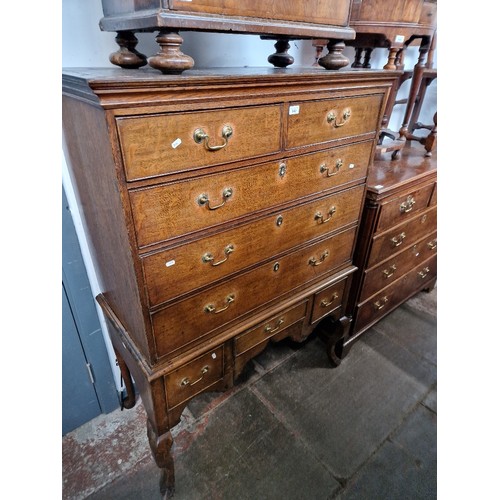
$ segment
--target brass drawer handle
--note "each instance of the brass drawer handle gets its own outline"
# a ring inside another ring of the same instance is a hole
[[[283,317],[276,322],[274,329],[271,325],[266,325],[264,329],[264,332],[269,333],[273,333],[279,330],[284,321]]]
[[[387,269],[383,270],[383,274],[386,279],[387,279],[393,276],[395,271],[396,271],[396,265],[392,265]]]
[[[427,243],[428,248],[431,250],[435,250],[437,247],[437,239],[435,239]]]
[[[231,197],[233,193],[233,192],[232,188],[225,188],[222,194],[223,198],[223,200],[221,204],[215,206],[211,206],[209,198],[207,194],[203,194],[198,197],[198,203],[201,207],[206,205],[209,210],[215,210],[225,205],[227,199]]]
[[[337,292],[334,292],[333,296],[331,298],[329,302],[327,299],[323,299],[320,304],[320,306],[324,308],[330,306],[339,296]]]
[[[320,167],[320,173],[327,173],[326,177],[331,177],[337,174],[342,167],[343,163],[342,159],[337,159],[336,163],[331,172],[329,168],[326,164],[322,164]]]
[[[429,267],[426,267],[419,272],[418,271],[418,276],[419,276],[423,279],[427,276],[430,271]]]
[[[407,213],[411,211],[416,202],[412,195],[407,196],[407,200],[400,205],[400,212],[403,213]]]
[[[375,309],[376,310],[380,310],[384,308],[388,301],[388,300],[387,296],[383,296],[379,301],[377,301],[373,304]]]
[[[335,112],[333,111],[329,112],[327,116],[327,119],[328,123],[333,123],[334,128],[338,128],[343,126],[347,123],[351,116],[351,110],[350,108],[346,108],[343,112],[342,119],[344,121],[338,122],[337,123],[337,118]]]
[[[328,218],[327,216],[326,220],[321,212],[317,212],[315,215],[314,219],[320,223],[318,224],[322,224],[326,223],[331,220],[331,219],[333,215],[336,211],[336,207],[332,206],[328,212]]]
[[[313,266],[317,266],[323,263],[329,255],[329,251],[327,250],[325,250],[319,259],[318,261],[315,257],[310,258],[308,262],[309,265]]]
[[[231,303],[235,301],[235,295],[231,294],[227,296],[225,300],[227,305],[225,307],[218,309],[212,304],[209,304],[205,306],[204,311],[208,313],[218,314],[228,309]]]
[[[192,382],[190,381],[188,377],[184,378],[181,382],[180,384],[182,387],[189,386],[193,386],[199,382],[203,379],[205,374],[209,372],[209,368],[208,366],[204,366],[201,371],[201,377],[196,380]]]
[[[209,135],[201,128],[196,129],[193,135],[194,141],[199,144],[203,142],[205,147],[208,151],[217,151],[222,149],[227,146],[229,138],[233,135],[233,129],[229,125],[225,125],[222,130],[222,138],[224,139],[224,143],[220,145],[211,146],[209,143],[210,139]]]
[[[234,252],[234,247],[231,243],[225,247],[224,252],[226,256],[225,258],[217,262],[213,262],[214,260],[214,256],[210,253],[206,253],[202,256],[202,260],[205,264],[206,263],[210,262],[212,267],[215,267],[227,261],[231,253]]]
[[[405,232],[402,232],[401,234],[394,237],[390,239],[390,242],[394,245],[392,246],[397,247],[401,245],[406,236]]]

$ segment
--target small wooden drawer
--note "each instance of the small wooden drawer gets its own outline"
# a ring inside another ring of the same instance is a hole
[[[435,278],[437,274],[437,257],[435,256],[430,259],[418,265],[409,272],[375,295],[359,305],[354,328],[358,331],[382,318],[387,312],[395,308],[402,302],[422,289],[427,283]]]
[[[416,243],[383,264],[371,269],[366,273],[362,290],[359,301],[363,301],[398,279],[420,263],[426,260],[437,252],[437,233],[434,232]]]
[[[377,229],[378,232],[388,227],[396,225],[410,217],[420,210],[427,208],[434,188],[434,184],[430,184],[388,201],[381,208]]]
[[[197,178],[158,186],[130,191],[130,198],[139,248],[168,240],[181,235],[216,226],[251,213],[267,209],[319,192],[327,190],[353,180],[363,179],[366,174],[372,146],[371,142],[364,142],[333,149],[326,152],[307,155],[280,162],[272,162],[211,175],[201,176]],[[330,163],[333,174],[329,177],[328,170]]]
[[[340,282],[333,285],[315,294],[314,297],[313,308],[311,318],[311,324],[313,324],[340,306],[341,306],[345,288],[347,282],[346,278]]]
[[[272,214],[254,222],[176,247],[149,255],[142,259],[150,306],[154,306],[187,292],[208,284],[294,247],[358,221],[364,190],[364,186],[357,186],[329,196],[323,197],[308,203]]]
[[[276,300],[281,296],[348,263],[351,259],[356,228],[354,227],[297,250],[275,261],[268,262],[240,275],[162,309],[152,314],[152,320],[158,358],[162,357],[201,339],[213,331],[255,309]]]
[[[382,261],[395,255],[401,251],[412,245],[426,234],[435,231],[437,219],[437,208],[433,207],[417,215],[403,223],[380,234],[374,237],[367,268],[371,267]]]
[[[251,349],[255,346],[279,334],[285,330],[291,325],[303,319],[305,315],[307,302],[303,302],[279,314],[260,324],[256,327],[235,337],[234,345],[235,349],[235,355],[237,356]]]
[[[288,126],[286,144],[287,149],[314,144],[323,143],[377,131],[380,110],[383,99],[383,94],[376,94],[372,95],[303,102],[293,102],[288,105]]]
[[[279,151],[281,146],[281,105],[276,105],[234,108],[186,113],[176,113],[118,118],[117,125],[127,181],[130,181],[167,174],[259,156]]]
[[[224,373],[223,346],[217,348],[199,357],[165,376],[164,378],[169,408],[172,408],[185,401],[209,387],[223,378]]]

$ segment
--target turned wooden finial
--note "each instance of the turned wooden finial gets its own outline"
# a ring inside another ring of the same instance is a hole
[[[160,46],[160,51],[155,55],[147,59],[150,66],[161,71],[164,74],[178,74],[193,67],[194,65],[194,60],[189,56],[181,52],[180,47],[182,45],[183,41],[182,37],[176,32],[165,30],[161,30],[155,39]]]
[[[139,42],[133,32],[129,31],[118,31],[114,41],[119,45],[120,49],[109,56],[110,62],[125,69],[135,69],[147,65],[147,60],[146,56],[138,52],[135,48]]]
[[[276,52],[268,57],[268,62],[272,64],[276,67],[284,68],[294,63],[294,58],[287,52],[290,48],[290,45],[287,39],[278,39],[274,45]]]
[[[342,54],[342,52],[345,48],[345,43],[342,41],[333,39],[329,41],[327,46],[328,54],[323,57],[319,59],[318,64],[328,70],[337,70],[349,64],[349,59]]]

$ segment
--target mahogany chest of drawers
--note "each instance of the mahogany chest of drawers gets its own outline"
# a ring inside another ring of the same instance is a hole
[[[429,289],[434,286],[437,276],[437,155],[426,159],[424,147],[418,144],[404,147],[400,160],[375,160],[367,180],[367,195],[355,253],[354,262],[358,268],[351,292],[348,308],[353,317],[350,334],[345,344],[347,348],[361,334],[406,300],[423,289]]]
[[[111,338],[128,391],[127,407],[135,401],[130,370],[148,415],[148,434],[155,459],[163,473],[163,490],[173,490],[172,438],[169,430],[178,423],[187,401],[203,391],[223,390],[231,386],[247,362],[270,342],[289,337],[299,342],[326,321],[329,354],[346,333],[346,303],[355,267],[352,260],[365,191],[365,184],[388,92],[398,74],[385,71],[347,71],[333,74],[315,70],[248,70],[211,72],[189,72],[181,76],[164,76],[152,71],[106,70],[67,70],[63,76],[63,120],[67,156],[90,238],[102,290],[97,299],[105,314]]]

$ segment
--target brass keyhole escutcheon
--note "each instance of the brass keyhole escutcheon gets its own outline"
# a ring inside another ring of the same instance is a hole
[[[284,177],[286,173],[287,167],[285,163],[281,163],[279,167],[279,172],[278,172],[280,177],[282,178]]]
[[[279,228],[283,223],[284,219],[282,215],[279,215],[276,220],[276,224]]]
[[[276,272],[279,270],[280,266],[279,262],[276,262],[273,267],[273,271]]]

